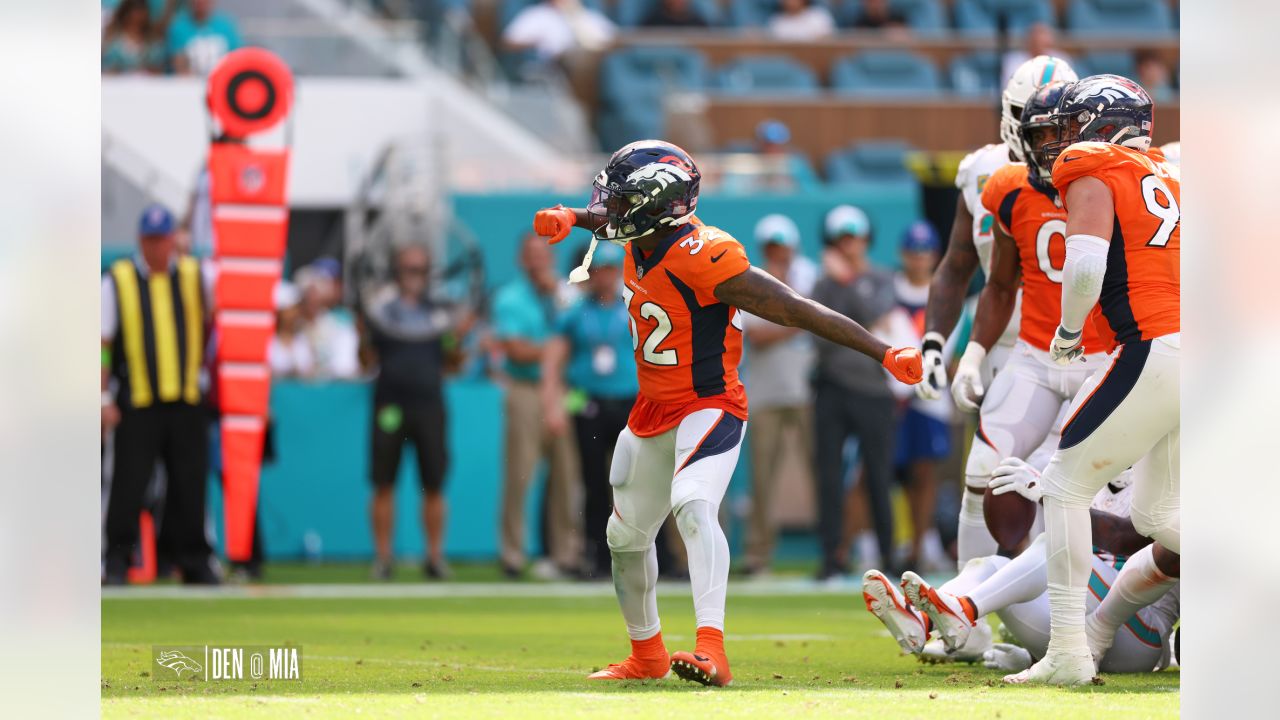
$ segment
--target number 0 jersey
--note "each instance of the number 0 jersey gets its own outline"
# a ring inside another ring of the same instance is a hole
[[[1022,313],[1019,337],[1033,347],[1048,352],[1061,316],[1062,270],[1065,259],[1066,210],[1059,206],[1056,201],[1030,184],[1026,163],[1008,163],[998,170],[987,180],[981,197],[984,208],[994,216],[1002,229],[1014,240],[1017,249],[1022,278]],[[1104,343],[1090,324],[1086,324],[1083,344],[1091,352],[1100,350]]]
[[[653,437],[677,425],[689,413],[706,408],[721,409],[745,421],[747,417],[747,398],[737,370],[742,351],[742,320],[738,310],[717,300],[713,290],[720,283],[747,270],[750,265],[742,245],[725,232],[694,220],[686,230],[663,241],[647,256],[632,241],[624,267],[624,297],[629,312],[640,390],[627,424],[638,437]]]
[[[1113,197],[1115,220],[1099,302],[1092,314],[1093,324],[1109,346],[1159,337],[1180,331],[1180,170],[1167,162],[1159,148],[1144,152],[1112,144],[1089,142],[1070,145],[1054,163],[1053,182],[1065,199],[1069,184],[1085,176],[1094,177],[1106,184]]]

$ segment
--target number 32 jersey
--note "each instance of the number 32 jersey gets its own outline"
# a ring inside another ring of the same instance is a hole
[[[638,437],[652,437],[675,427],[688,413],[707,408],[720,409],[746,421],[748,401],[737,371],[742,351],[742,319],[738,310],[717,300],[713,291],[718,284],[747,270],[750,265],[742,245],[725,232],[695,220],[683,231],[663,241],[647,256],[632,242],[624,266],[624,298],[629,313],[640,391],[627,422],[629,427]]]
[[[1106,184],[1113,197],[1115,221],[1099,303],[1092,313],[1093,325],[1112,346],[1180,332],[1180,177],[1178,168],[1166,162],[1162,151],[1154,148],[1147,152],[1105,143],[1088,142],[1071,145],[1055,161],[1052,180],[1064,198],[1069,184],[1085,176],[1094,177]]]
[[[1028,178],[1028,166],[1024,163],[1008,163],[993,173],[986,183],[981,198],[983,207],[996,218],[1002,230],[1014,240],[1017,250],[1022,279],[1022,314],[1018,337],[1034,348],[1048,352],[1061,317],[1062,269],[1065,261],[1066,211],[1051,197],[1032,186]],[[1087,323],[1083,343],[1088,352],[1101,352],[1105,343]]]

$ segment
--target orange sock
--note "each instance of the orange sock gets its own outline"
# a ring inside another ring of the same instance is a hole
[[[669,662],[669,656],[660,632],[657,632],[653,637],[642,640],[631,640],[632,654],[636,659],[665,663]]]
[[[972,600],[967,596],[961,596],[959,600],[967,618],[971,623],[975,623],[978,616],[976,606]]]
[[[724,636],[721,630],[710,627],[699,627],[696,632],[695,653],[710,656],[717,660],[722,661],[726,659],[724,647]]]

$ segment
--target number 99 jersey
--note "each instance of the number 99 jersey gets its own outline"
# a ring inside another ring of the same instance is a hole
[[[737,371],[742,351],[742,319],[738,310],[717,300],[713,291],[721,282],[745,272],[750,266],[741,243],[716,227],[703,225],[695,219],[684,232],[673,233],[646,256],[632,241],[624,266],[624,299],[628,308],[639,383],[639,393],[627,424],[638,437],[654,437],[675,426],[688,414],[706,408],[720,409],[746,422],[748,401]]]
[[[994,216],[1002,230],[1013,239],[1017,249],[1022,279],[1022,299],[1019,338],[1038,350],[1048,352],[1061,316],[1062,269],[1065,262],[1066,210],[1047,194],[1036,189],[1029,181],[1028,166],[1024,163],[1009,163],[993,173],[986,183],[981,198],[983,207]],[[1086,324],[1083,345],[1087,353],[1095,353],[1110,349],[1109,344],[1100,337],[1090,324]]]
[[[1113,197],[1115,220],[1100,299],[1093,313],[1093,324],[1104,339],[1118,345],[1180,332],[1180,176],[1178,168],[1166,162],[1160,149],[1143,151],[1106,143],[1084,142],[1071,145],[1056,159],[1052,173],[1053,182],[1064,199],[1070,183],[1085,176],[1095,177],[1107,185]]]

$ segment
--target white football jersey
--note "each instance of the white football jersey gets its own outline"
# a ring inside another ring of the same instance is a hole
[[[1003,142],[984,146],[968,154],[959,164],[955,182],[973,219],[972,237],[984,278],[989,276],[994,237],[992,230],[996,218],[982,206],[981,195],[986,182],[998,169],[1011,162],[1008,148]],[[1019,291],[1017,304],[1006,328],[997,344],[1012,346],[1016,341],[1020,325],[1020,310],[1021,292]]]

